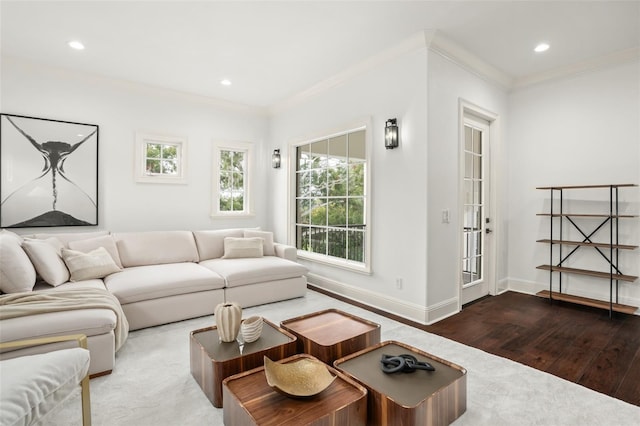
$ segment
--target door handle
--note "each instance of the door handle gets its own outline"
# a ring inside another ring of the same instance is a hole
[[[493,230],[489,228],[485,228],[485,233],[488,234],[492,233],[493,231]]]

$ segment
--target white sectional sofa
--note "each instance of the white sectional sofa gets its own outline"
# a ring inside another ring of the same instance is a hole
[[[274,243],[272,233],[253,229],[227,229],[223,230],[139,232],[112,233],[104,232],[52,234],[37,234],[24,238],[5,230],[0,233],[0,289],[4,294],[0,296],[0,342],[67,334],[86,334],[91,355],[90,375],[109,374],[115,363],[115,353],[124,342],[128,331],[206,315],[213,315],[216,304],[230,300],[246,307],[303,296],[306,292],[306,268],[296,262],[296,247]],[[76,298],[74,302],[54,309],[14,313],[39,303],[41,298],[68,294]],[[94,301],[94,293],[103,293],[118,306],[101,307],[98,303],[81,309],[84,288]],[[0,354],[2,359],[37,352],[37,347]],[[22,302],[12,306],[9,302],[17,299]],[[73,263],[73,256],[81,262]]]

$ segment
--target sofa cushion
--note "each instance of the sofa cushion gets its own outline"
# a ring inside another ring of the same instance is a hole
[[[59,285],[69,280],[69,272],[64,262],[61,257],[61,249],[64,247],[61,241],[56,238],[38,239],[27,239],[23,241],[22,246],[29,257],[40,277],[49,284],[54,286]]]
[[[37,281],[32,291],[41,291],[45,290],[52,291],[64,291],[69,289],[86,288],[100,289],[105,290],[106,288],[102,279],[90,279],[86,280],[74,282],[69,281],[60,285],[53,287],[42,281]]]
[[[57,238],[65,247],[69,247],[68,244],[72,241],[76,241],[80,240],[96,238],[97,237],[109,235],[109,231],[94,231],[92,232],[54,233],[38,233],[34,235],[34,238],[40,239]]]
[[[87,253],[64,248],[62,250],[62,257],[70,272],[70,280],[75,282],[89,279],[102,278],[110,274],[122,270],[115,263],[111,256],[104,247],[100,247]]]
[[[247,229],[248,230],[244,230],[244,238],[253,238],[258,237],[263,239],[263,255],[268,256],[274,256],[275,254],[273,234],[272,232],[255,230],[251,230]]]
[[[34,267],[28,256],[21,247],[22,239],[18,235],[8,231],[2,230],[0,233],[0,291],[4,293],[10,293],[31,291],[34,286],[36,279],[36,272]]]
[[[119,268],[123,268],[120,258],[115,241],[111,235],[105,235],[94,238],[84,239],[72,241],[69,241],[68,248],[74,250],[87,253],[96,249],[99,247],[104,247]]]
[[[254,238],[243,238],[225,237],[224,242],[224,254],[223,259],[246,258],[254,258],[263,256],[263,239],[258,237]]]
[[[85,309],[70,310],[62,312],[48,312],[40,314],[30,315],[28,319],[22,317],[6,318],[2,320],[2,328],[1,341],[7,341],[54,336],[60,335],[83,334],[87,337],[111,333],[115,330],[117,321],[116,313],[109,309]]]
[[[2,424],[11,425],[34,424],[40,420],[44,420],[46,415],[68,398],[73,395],[80,382],[87,374],[90,362],[90,355],[88,349],[78,348],[71,348],[35,355],[19,357],[0,362],[0,406],[2,406]]]
[[[239,238],[244,236],[244,231],[241,229],[226,229],[224,230],[214,230],[194,231],[193,234],[196,241],[199,255],[201,261],[204,260],[221,258],[224,254],[224,241],[225,237],[232,237]]]
[[[220,259],[213,259],[202,262],[199,264],[219,274],[225,279],[227,287],[231,287],[290,278],[299,277],[307,273],[307,268],[297,263],[277,257],[271,256],[256,258]]]
[[[121,304],[126,304],[146,300],[188,293],[224,288],[224,279],[218,274],[197,264],[191,263],[176,263],[174,264],[166,264],[131,267],[110,275],[103,279],[108,290],[117,297]]]
[[[165,264],[188,262],[198,262],[199,258],[197,249],[193,234],[188,231],[154,231],[148,232],[114,233],[113,237],[116,243],[122,265],[126,268],[130,267]]]

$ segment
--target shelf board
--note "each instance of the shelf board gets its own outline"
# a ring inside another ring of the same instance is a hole
[[[541,239],[536,241],[541,243],[560,244],[564,245],[581,246],[594,247],[605,248],[609,249],[609,248],[629,250],[633,250],[639,247],[638,246],[632,245],[617,244],[601,243],[597,243],[580,241],[558,240],[545,239]]]
[[[537,269],[576,274],[608,279],[612,277],[616,280],[624,281],[629,282],[634,282],[639,277],[630,275],[616,274],[610,275],[609,273],[605,272],[596,271],[581,269],[548,265],[540,265],[535,268]]]
[[[600,218],[634,218],[639,217],[636,215],[620,215],[598,214],[583,214],[561,213],[537,213],[536,216],[557,217],[577,217]]]
[[[554,189],[552,190],[571,189],[585,189],[606,188],[610,188],[631,187],[635,187],[639,185],[635,184],[602,184],[600,185],[586,185],[564,186],[554,186],[540,187],[536,187],[536,189],[543,190],[549,190]]]
[[[593,307],[609,310],[612,306],[612,311],[628,314],[634,314],[638,308],[633,306],[625,305],[614,303],[610,306],[610,302],[600,300],[587,298],[563,293],[553,292],[552,291],[551,296],[553,300],[558,300]],[[542,290],[535,295],[549,299],[551,293],[547,290]]]

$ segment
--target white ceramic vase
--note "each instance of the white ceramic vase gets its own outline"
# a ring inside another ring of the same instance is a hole
[[[215,315],[216,325],[221,342],[232,342],[236,340],[241,326],[242,310],[238,304],[231,302],[225,302],[217,305],[215,309]]]
[[[241,332],[244,343],[250,343],[256,341],[260,336],[262,331],[263,325],[263,318],[259,316],[251,316],[243,321],[241,327]]]

